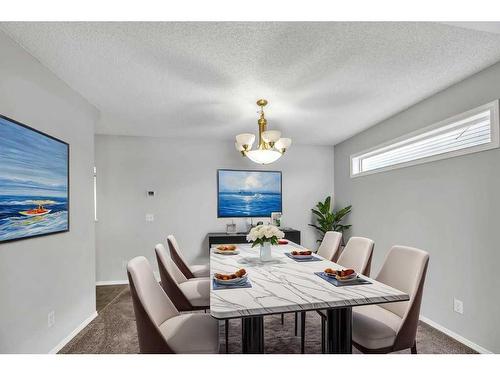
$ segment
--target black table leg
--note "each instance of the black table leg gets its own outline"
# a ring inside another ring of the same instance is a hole
[[[264,353],[264,324],[262,316],[257,316],[253,317],[248,317],[242,318],[242,349],[243,353]]]
[[[327,312],[327,353],[344,354],[352,354],[352,307],[344,307],[346,308],[328,309]]]
[[[299,335],[298,334],[298,312],[295,312],[294,314],[295,318],[295,322],[294,331],[295,336]]]
[[[304,354],[305,352],[305,333],[306,315],[306,311],[304,311],[300,313],[301,321],[301,354]]]
[[[229,353],[229,321],[227,318],[225,321],[225,352],[226,354]]]
[[[323,355],[325,352],[325,338],[326,322],[326,318],[322,316],[321,317],[321,351]]]

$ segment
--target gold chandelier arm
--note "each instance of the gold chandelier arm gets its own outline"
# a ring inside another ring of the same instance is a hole
[[[267,130],[267,120],[265,119],[264,106],[266,106],[268,102],[264,99],[259,99],[256,103],[260,108],[260,116],[258,120],[259,132],[259,142],[258,149],[264,149],[262,150],[268,149],[268,146],[262,137],[262,133]]]

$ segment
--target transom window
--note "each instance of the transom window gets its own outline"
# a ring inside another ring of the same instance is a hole
[[[498,100],[492,102],[440,122],[415,132],[396,139],[374,148],[351,156],[351,177],[355,177],[418,164],[490,149],[499,147]]]

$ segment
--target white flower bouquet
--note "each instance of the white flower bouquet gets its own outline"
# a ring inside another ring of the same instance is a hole
[[[259,245],[263,246],[266,242],[274,245],[278,244],[278,240],[284,238],[284,233],[275,226],[271,225],[259,225],[252,228],[246,238],[248,242],[253,242],[252,247]]]

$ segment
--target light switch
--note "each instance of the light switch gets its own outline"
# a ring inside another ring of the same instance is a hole
[[[48,328],[50,328],[55,325],[55,311],[50,311],[48,314]]]
[[[146,221],[149,222],[153,222],[154,220],[154,214],[146,214]]]
[[[463,301],[459,300],[455,298],[454,299],[454,311],[457,313],[462,314],[464,313],[463,306]]]

